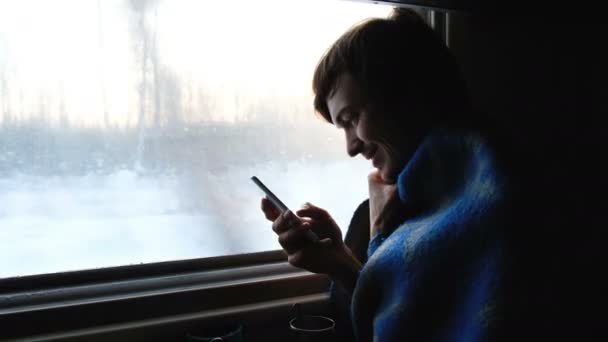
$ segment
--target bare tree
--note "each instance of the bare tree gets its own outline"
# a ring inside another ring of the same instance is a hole
[[[163,100],[165,116],[165,125],[170,129],[174,129],[178,126],[178,122],[180,121],[183,114],[182,103],[182,97],[183,97],[180,79],[176,73],[167,68],[161,68],[159,75],[159,79],[163,84]]]
[[[155,0],[129,0],[130,9],[134,12],[135,19],[132,28],[135,43],[141,43],[141,45],[136,47],[136,57],[139,61],[140,73],[140,80],[138,88],[139,98],[139,111],[137,124],[138,126],[138,136],[135,160],[135,169],[141,169],[144,152],[146,117],[148,82],[147,72],[150,55],[151,32],[146,22],[146,15],[150,7],[155,4]]]
[[[152,65],[152,69],[154,86],[154,124],[157,131],[160,127],[161,97],[161,86],[162,82],[160,81],[159,68],[158,43],[158,9],[155,5],[154,12],[154,20],[152,38],[152,47],[150,53],[150,60]]]
[[[107,104],[107,99],[105,83],[105,71],[104,48],[103,25],[102,7],[101,4],[101,0],[97,0],[97,18],[98,26],[97,24],[98,34],[98,43],[99,51],[98,55],[99,69],[98,67],[103,109],[104,119],[104,124],[106,128],[109,128],[109,118]]]
[[[65,129],[69,128],[69,120],[67,114],[65,100],[65,95],[63,83],[59,83],[59,103],[58,107],[59,115],[59,126],[61,129]]]
[[[0,72],[0,110],[2,113],[2,121],[4,125],[5,125],[11,121],[10,112],[10,103],[8,87],[7,83],[8,83],[6,74],[6,70],[4,67]]]

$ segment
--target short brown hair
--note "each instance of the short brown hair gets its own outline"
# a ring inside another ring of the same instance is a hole
[[[386,105],[407,99],[411,106],[422,106],[439,115],[452,115],[470,105],[465,85],[456,62],[454,58],[437,33],[427,25],[421,16],[411,9],[395,8],[387,19],[376,18],[367,20],[352,27],[339,38],[325,53],[318,64],[313,77],[314,104],[315,110],[329,122],[331,122],[327,101],[336,89],[340,76],[348,72],[361,87],[368,98],[369,103]],[[447,118],[434,118],[440,121]],[[450,110],[445,110],[448,105]]]

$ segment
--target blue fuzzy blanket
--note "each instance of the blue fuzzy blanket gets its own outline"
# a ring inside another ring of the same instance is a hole
[[[506,178],[501,173],[493,151],[480,136],[470,132],[451,130],[440,130],[428,136],[398,177],[398,192],[405,207],[412,206],[420,209],[398,226],[372,236],[368,248],[368,259],[361,272],[352,299],[351,309],[353,328],[358,341],[478,341],[490,339],[499,320],[498,297],[500,288],[503,257],[502,235],[505,229],[508,202]]]

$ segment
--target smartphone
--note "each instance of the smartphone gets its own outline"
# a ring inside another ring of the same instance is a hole
[[[255,176],[252,176],[251,179],[265,194],[267,199],[272,203],[281,214],[286,211],[290,209],[271,191]],[[307,229],[306,235],[309,240],[313,242],[319,242],[319,237],[312,231]]]

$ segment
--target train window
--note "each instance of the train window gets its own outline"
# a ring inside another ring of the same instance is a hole
[[[295,208],[308,200],[330,210],[344,229],[354,208],[367,197],[364,179],[370,167],[364,160],[347,158],[341,132],[315,118],[312,106],[311,78],[316,63],[327,47],[352,24],[367,17],[386,16],[391,7],[372,3],[318,0],[203,1],[193,0],[51,0],[0,2],[0,222],[0,278],[125,265],[249,253],[279,249],[276,238],[259,210],[260,191],[248,179],[255,174],[290,206]]]

